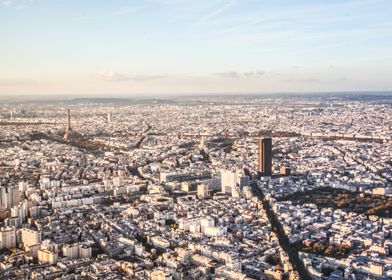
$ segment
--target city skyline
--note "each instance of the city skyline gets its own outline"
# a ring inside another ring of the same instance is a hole
[[[392,160],[392,95],[322,94],[316,95],[292,95],[204,96],[151,99],[143,98],[79,98],[71,100],[31,97],[31,101],[14,98],[14,102],[0,102],[0,279],[138,279],[142,280],[211,279],[244,280],[280,279],[349,280],[386,280],[392,278]]]
[[[392,2],[380,0],[356,1],[282,1],[188,1],[184,0],[104,1],[88,1],[2,0],[0,4],[0,33],[2,40],[0,47],[0,96],[39,94],[45,95],[68,94],[100,95],[105,94],[141,94],[238,93],[339,91],[387,91],[392,89],[388,74],[392,72],[392,57],[389,50],[392,42],[390,33]]]

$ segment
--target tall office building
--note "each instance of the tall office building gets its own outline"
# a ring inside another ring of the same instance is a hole
[[[92,254],[92,248],[89,246],[82,244],[80,244],[79,247],[79,258],[91,258]]]
[[[20,229],[21,241],[22,242],[25,248],[33,245],[37,245],[37,244],[41,243],[41,236],[40,232],[31,229],[25,228]]]
[[[225,193],[232,194],[236,191],[238,192],[238,190],[245,186],[249,186],[250,182],[250,181],[249,177],[238,171],[234,172],[226,170],[221,170],[221,192]]]
[[[204,149],[205,147],[205,136],[202,136],[200,140],[199,147],[200,149]]]
[[[231,194],[233,189],[236,187],[237,181],[237,176],[236,172],[234,172],[227,170],[222,170],[221,173],[221,192]]]
[[[79,258],[79,244],[75,243],[73,244],[65,244],[62,248],[62,252],[64,257],[66,257],[70,259],[75,259]]]
[[[6,209],[10,209],[14,206],[19,204],[20,200],[20,192],[18,187],[12,186],[14,187],[0,187],[0,205],[4,207]]]
[[[199,199],[203,199],[208,197],[208,186],[203,184],[198,184],[197,187],[197,196]]]
[[[0,249],[7,248],[15,248],[16,246],[16,231],[14,227],[9,227],[7,228],[1,228],[0,231]]]
[[[39,249],[38,252],[38,262],[41,264],[45,264],[54,265],[57,263],[58,257],[58,253],[53,252],[45,249]]]
[[[263,138],[258,139],[258,173],[259,177],[262,176],[271,176],[272,174],[272,141],[271,137],[267,137]]]

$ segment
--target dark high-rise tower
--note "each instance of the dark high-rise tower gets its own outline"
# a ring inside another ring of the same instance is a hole
[[[259,138],[258,141],[258,175],[261,176],[271,176],[272,174],[272,141],[271,137],[266,137],[264,138]]]
[[[66,131],[64,135],[64,140],[68,140],[70,138],[72,129],[71,126],[71,120],[70,109],[67,109],[67,126]]]

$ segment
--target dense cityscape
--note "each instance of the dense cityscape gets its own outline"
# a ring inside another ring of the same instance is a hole
[[[12,99],[0,103],[0,279],[261,279],[392,279],[392,100],[390,94],[353,94],[192,96],[154,99],[144,98],[84,98],[28,101]]]

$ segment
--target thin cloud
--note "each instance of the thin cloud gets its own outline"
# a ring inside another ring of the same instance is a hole
[[[329,79],[320,79],[312,77],[308,77],[310,78],[296,79],[286,79],[283,81],[292,83],[293,82],[310,83],[322,83],[339,82],[344,82],[349,80],[345,77],[341,77]]]
[[[23,8],[27,6],[27,4],[30,4],[36,1],[34,0],[0,0],[0,3],[4,6],[13,6],[17,8]]]
[[[103,71],[93,74],[94,78],[106,81],[118,82],[135,81],[144,81],[158,79],[164,78],[167,76],[163,75],[127,75],[123,74],[113,71]]]
[[[5,6],[9,6],[13,4],[14,1],[10,0],[2,0],[1,3],[1,4]]]
[[[343,16],[338,16],[333,18],[329,17],[319,17],[318,14],[327,11],[346,9],[361,6],[372,5],[378,3],[385,2],[385,0],[353,0],[351,1],[343,1],[335,3],[316,3],[305,6],[298,5],[297,8],[292,8],[289,10],[283,9],[275,10],[271,10],[263,17],[259,15],[255,18],[244,17],[243,22],[237,25],[226,28],[221,31],[221,33],[229,33],[242,31],[261,26],[265,29],[276,30],[280,30],[294,27],[299,24],[300,25],[310,27],[333,24],[337,22],[347,22],[347,13]],[[361,16],[350,20],[363,20],[363,16]]]
[[[222,13],[229,8],[234,5],[234,0],[232,0],[226,3],[226,4],[215,10],[206,15],[199,19],[202,21],[206,21]]]
[[[243,76],[247,78],[260,78],[260,77],[265,75],[265,71],[257,70],[259,71],[255,71],[245,72],[244,71]]]
[[[92,20],[98,20],[102,19],[119,17],[127,15],[134,14],[138,12],[144,8],[144,6],[132,6],[128,7],[125,7],[108,13],[95,15],[91,15],[85,14],[81,16],[74,18],[76,20],[83,20],[81,21],[87,20],[85,21]]]
[[[119,16],[131,14],[135,13],[141,10],[144,7],[138,6],[133,6],[131,7],[127,7],[116,11],[111,14],[113,16]]]
[[[6,79],[0,78],[0,85],[6,86],[15,85],[31,85],[36,84],[36,81],[32,80],[24,79]]]
[[[237,72],[233,71],[229,71],[231,72],[227,72],[215,73],[216,76],[219,76],[223,78],[240,78],[241,76],[241,74]]]
[[[315,78],[307,78],[305,79],[301,79],[298,81],[306,83],[311,83],[320,82],[320,80]]]
[[[237,79],[241,78],[250,79],[260,78],[266,74],[267,73],[263,70],[256,70],[258,71],[254,71],[240,72],[232,71],[216,73],[214,75],[224,78],[228,78]]]
[[[228,28],[222,31],[222,33],[226,33],[236,31],[238,31],[245,28],[262,23],[268,21],[265,19],[253,19],[251,20],[233,27]]]

